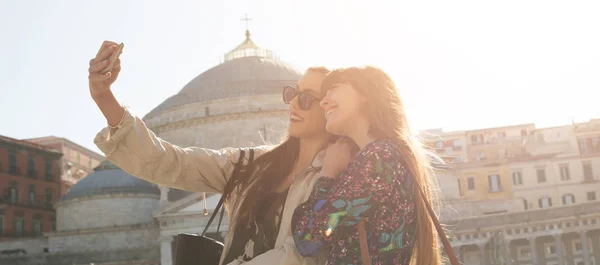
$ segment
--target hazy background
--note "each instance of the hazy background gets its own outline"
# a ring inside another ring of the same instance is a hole
[[[600,1],[413,1],[409,3],[396,1],[271,0],[253,1],[132,1],[120,0],[98,1],[34,1],[0,0],[0,134],[19,139],[52,135],[64,137],[97,151],[92,141],[95,134],[106,122],[89,96],[87,84],[88,63],[105,39],[125,43],[122,73],[114,88],[117,97],[141,117],[180,89],[195,76],[219,63],[223,55],[244,40],[245,23],[239,20],[248,12],[252,38],[259,46],[273,50],[284,60],[302,69],[312,65],[341,66],[353,64],[373,64],[389,72],[395,80],[407,106],[409,117],[414,130],[439,127],[449,130],[468,129],[524,123],[536,123],[538,127],[564,124],[600,117]]]

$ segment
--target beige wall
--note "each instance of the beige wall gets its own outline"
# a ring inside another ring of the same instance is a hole
[[[455,169],[455,173],[460,181],[460,185],[461,197],[467,199],[508,199],[512,198],[512,185],[508,167],[505,165],[483,166],[460,168]],[[495,174],[499,175],[501,190],[498,192],[491,191],[489,183],[488,176]],[[468,178],[474,178],[474,189],[470,190],[468,186]]]
[[[588,182],[584,182],[583,163],[591,163],[592,167],[592,172],[596,180],[600,180],[600,156],[595,157],[587,156],[573,156],[569,157],[561,157],[549,159],[532,161],[514,162],[509,164],[511,176],[513,172],[521,172],[522,176],[523,184],[514,186],[514,197],[521,198],[528,200],[529,209],[539,209],[538,199],[545,197],[551,198],[553,207],[563,205],[562,197],[567,194],[572,194],[575,198],[576,203],[584,202],[588,201],[587,192],[597,192],[596,196],[600,199],[600,182],[596,181]],[[546,176],[546,182],[542,183],[538,183],[537,173],[537,169],[544,169]],[[561,179],[561,165],[568,165],[569,179]]]

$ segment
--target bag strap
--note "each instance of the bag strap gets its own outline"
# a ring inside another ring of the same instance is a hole
[[[243,164],[243,160],[245,157],[245,151],[242,149],[240,149],[240,153],[238,161],[235,166],[230,179],[226,185],[223,193],[216,207],[202,233],[201,236],[204,236],[217,214],[221,209],[226,198],[231,192],[235,186],[232,185],[239,176],[239,173]],[[225,211],[221,211],[221,213],[217,229],[217,233],[218,233]],[[250,156],[249,163],[252,163],[254,156],[254,149],[250,149]]]
[[[429,202],[426,200],[423,192],[420,185],[419,185],[418,189],[425,203],[426,207],[433,222],[436,228],[438,235],[442,241],[443,246],[446,254],[450,261],[451,265],[460,265],[459,261],[442,227]]]
[[[444,247],[445,252],[450,261],[451,265],[460,265],[458,258],[457,258],[451,245],[432,208],[430,204],[425,198],[419,184],[418,189],[424,201],[429,214],[435,226]],[[371,265],[370,255],[369,254],[366,234],[365,223],[364,219],[358,222],[358,231],[360,248],[362,260],[362,265]]]
[[[364,265],[371,265],[371,262],[368,247],[366,234],[365,223],[364,219],[358,222],[358,232],[360,248],[361,253],[362,263]]]

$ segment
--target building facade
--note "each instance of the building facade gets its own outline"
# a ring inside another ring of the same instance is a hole
[[[50,148],[40,145],[21,140],[0,136],[0,240],[8,240],[16,238],[26,238],[41,237],[43,233],[52,231],[55,226],[55,213],[52,206],[60,196],[60,161],[62,154]]]
[[[453,246],[463,264],[479,264],[492,265],[499,264],[590,265],[600,263],[600,203],[597,199],[597,194],[600,190],[600,152],[596,152],[600,131],[597,119],[589,122],[549,128],[537,128],[530,124],[469,131],[464,132],[467,138],[467,161],[448,164],[444,182],[447,186],[454,177],[459,188],[459,196],[450,200],[444,198],[444,207],[441,212],[441,219],[451,231]]]
[[[95,167],[96,167],[104,160],[103,156],[67,139],[53,136],[49,136],[45,137],[26,139],[27,141],[46,146],[64,153],[60,164],[62,168],[60,196],[67,193],[71,187],[84,177],[93,172]]]

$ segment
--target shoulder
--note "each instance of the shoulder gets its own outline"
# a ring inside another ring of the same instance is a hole
[[[386,139],[379,139],[367,145],[361,152],[361,156],[369,160],[374,161],[399,162],[401,161],[401,155],[397,146],[392,140]]]

